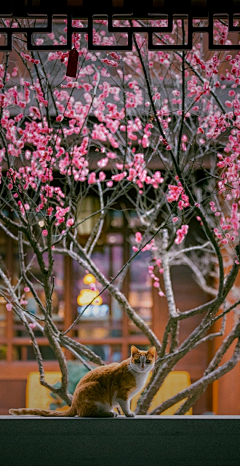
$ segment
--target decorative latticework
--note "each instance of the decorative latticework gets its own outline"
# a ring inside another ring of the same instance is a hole
[[[214,43],[214,20],[220,18],[228,22],[228,31],[237,33],[237,37],[240,30],[238,15],[240,18],[240,1],[231,0],[225,4],[224,9],[220,8],[216,1],[200,1],[190,0],[183,2],[156,0],[149,2],[139,2],[135,0],[122,1],[116,0],[106,0],[101,2],[82,0],[67,0],[52,4],[45,0],[15,0],[7,4],[1,3],[0,8],[0,17],[12,20],[8,26],[2,30],[5,40],[4,44],[0,43],[0,51],[12,51],[12,34],[26,33],[27,37],[27,47],[29,51],[39,50],[43,51],[58,50],[70,50],[72,46],[72,38],[74,34],[85,32],[88,36],[88,50],[132,50],[132,37],[134,32],[143,32],[148,33],[148,44],[149,50],[192,50],[192,37],[195,32],[208,33],[208,44],[209,50],[239,50],[239,39],[235,43],[227,44]],[[44,44],[39,45],[32,42],[32,34],[48,34],[52,32],[54,15],[67,18],[67,39],[64,45]],[[127,37],[127,43],[123,44],[102,46],[94,43],[93,30],[93,21],[97,18],[107,20],[108,26],[108,32],[117,33],[125,33]],[[183,19],[188,24],[186,33],[187,43],[175,44],[154,43],[153,35],[157,33],[172,33],[174,16]],[[29,24],[25,26],[16,28],[10,26],[15,18],[25,18],[29,20]],[[72,19],[83,19],[88,21],[86,27],[80,28],[73,26]],[[46,22],[45,27],[33,26],[32,21],[34,19],[44,18]],[[193,20],[200,18],[208,19],[208,25],[198,27]],[[129,21],[128,27],[124,26],[114,26],[115,18]],[[145,20],[141,30],[132,24],[133,19],[141,19]],[[158,19],[160,25],[155,25]]]

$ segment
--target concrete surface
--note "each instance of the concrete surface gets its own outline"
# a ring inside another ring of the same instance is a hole
[[[134,418],[127,418],[123,417],[103,419],[91,418],[47,418],[31,416],[0,416],[0,466],[7,466],[238,466],[240,462],[240,416],[138,416]]]

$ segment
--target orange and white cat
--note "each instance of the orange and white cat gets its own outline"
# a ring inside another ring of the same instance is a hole
[[[130,401],[136,393],[142,390],[146,382],[149,373],[154,367],[156,350],[154,346],[147,351],[138,350],[135,346],[131,346],[131,357],[119,363],[112,363],[108,365],[95,368],[84,376],[79,382],[74,392],[71,407],[65,411],[57,411],[34,409],[10,409],[9,413],[17,415],[37,415],[49,417],[54,416],[69,417],[73,416],[86,417],[114,417],[118,414],[112,409],[120,405],[126,417],[134,417],[135,415],[130,409]]]

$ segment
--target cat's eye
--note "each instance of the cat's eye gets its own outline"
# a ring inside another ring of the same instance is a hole
[[[135,363],[140,363],[140,360],[135,360]]]
[[[146,360],[147,365],[148,364],[152,362],[150,360]]]

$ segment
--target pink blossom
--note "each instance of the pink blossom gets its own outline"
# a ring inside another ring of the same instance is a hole
[[[106,177],[106,175],[102,170],[99,174],[99,179],[100,181],[104,181]]]
[[[103,168],[107,166],[108,162],[109,162],[108,157],[106,157],[102,159],[97,162],[98,167]]]
[[[160,171],[156,171],[153,176],[154,176],[154,180],[158,183],[161,184],[159,183],[163,183],[164,179],[161,175],[161,172]]]
[[[116,62],[116,61],[105,58],[106,59],[102,59],[101,61],[106,64],[110,66],[116,67],[118,66],[118,62]]]
[[[12,304],[8,303],[6,305],[7,312],[8,310],[9,312],[12,311],[12,306],[13,308]]]
[[[138,231],[135,235],[135,240],[138,244],[139,243],[142,241],[142,234],[139,232]]]
[[[171,202],[176,201],[178,200],[183,190],[181,184],[177,186],[175,185],[169,185],[168,187],[169,191],[167,195],[167,201],[171,203]]]
[[[225,238],[223,239],[222,239],[221,243],[224,244],[228,244],[228,240],[229,239]]]
[[[51,216],[54,209],[52,208],[54,207],[48,207],[47,210],[47,215],[50,216]]]
[[[88,183],[88,184],[92,184],[96,183],[96,174],[97,173],[93,172],[89,174]]]
[[[59,122],[63,121],[63,117],[64,118],[62,114],[60,114],[56,117],[56,121]]]
[[[188,225],[183,224],[180,229],[177,230],[176,235],[177,233],[177,238],[175,239],[175,243],[178,244],[180,244],[184,239],[188,231],[189,227]]]
[[[24,292],[26,292],[26,293],[30,291],[30,289],[27,285],[25,288],[24,286]]]
[[[70,209],[70,207],[65,208],[65,209],[59,206],[57,206],[56,209],[56,213],[55,215],[57,220],[56,224],[60,224],[64,222],[64,218],[66,214]]]
[[[112,175],[112,180],[117,181],[119,181],[117,182],[121,181],[126,177],[127,173],[126,171],[123,172],[116,175]]]
[[[145,134],[142,139],[142,144],[143,148],[147,148],[148,147],[150,143],[149,144],[149,139],[147,135]]]
[[[43,39],[39,38],[37,38],[36,41],[36,45],[42,45],[44,41]]]
[[[23,305],[23,306],[28,304],[28,300],[24,299],[26,298],[21,298],[20,300],[20,304]]]
[[[74,223],[74,219],[73,218],[69,218],[71,219],[68,219],[66,223],[67,227],[71,227]]]
[[[33,323],[29,323],[29,326],[31,329],[35,329],[37,325],[35,322]]]
[[[116,158],[116,154],[113,152],[108,152],[107,155],[107,157],[111,159],[115,159]]]
[[[47,236],[48,234],[48,232],[45,228],[43,231],[42,229],[42,234],[43,236]]]
[[[29,108],[29,115],[34,119],[41,119],[41,114],[38,108],[33,106]]]

